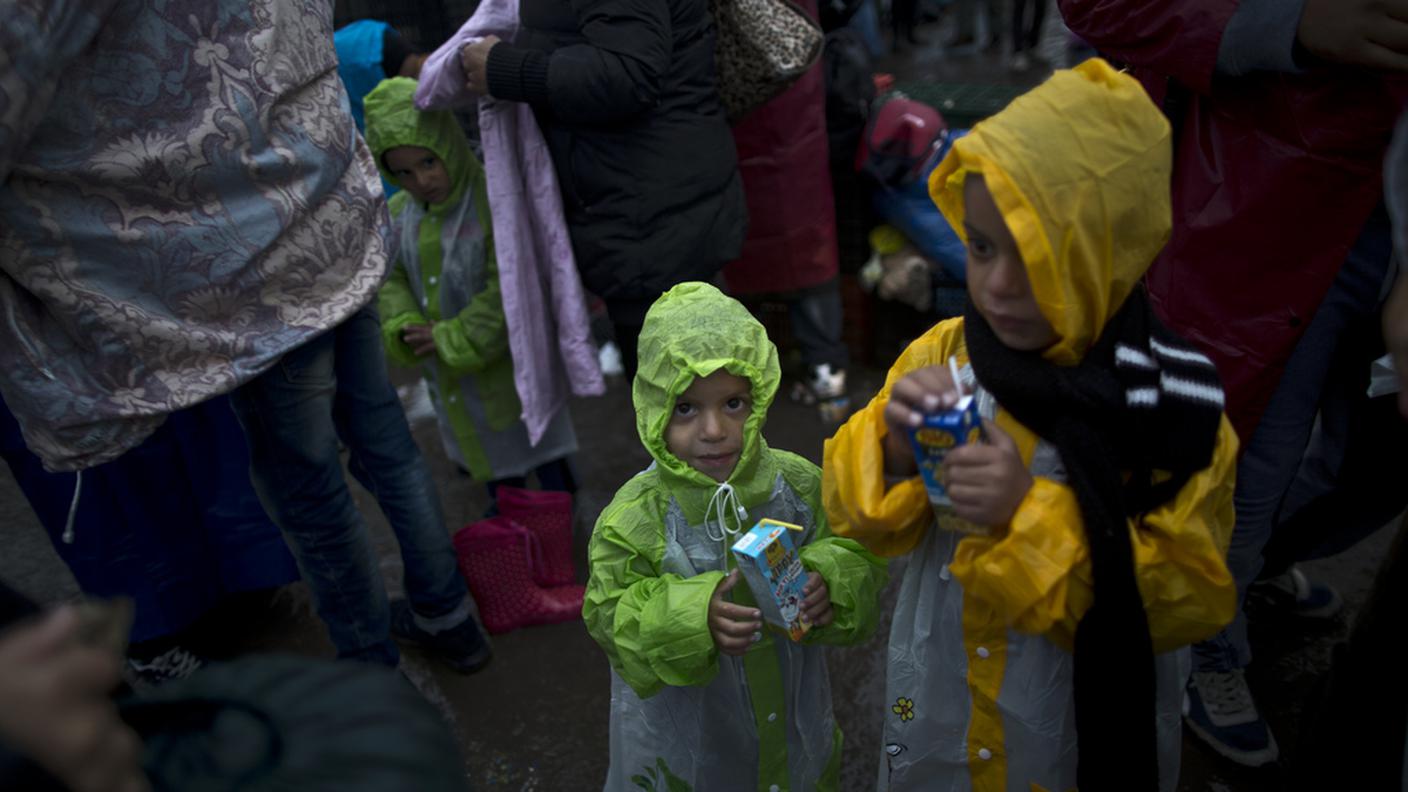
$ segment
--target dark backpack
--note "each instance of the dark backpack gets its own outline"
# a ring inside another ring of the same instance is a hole
[[[855,31],[843,28],[826,34],[823,56],[826,97],[826,118],[831,162],[834,168],[849,169],[854,160],[876,92],[870,57],[862,37]]]

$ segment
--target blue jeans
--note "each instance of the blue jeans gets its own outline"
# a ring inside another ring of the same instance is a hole
[[[1258,577],[1264,562],[1263,551],[1272,534],[1284,498],[1290,490],[1305,454],[1336,352],[1347,329],[1376,310],[1389,263],[1391,247],[1386,215],[1377,210],[1365,227],[1287,363],[1279,383],[1239,461],[1234,498],[1236,518],[1227,560],[1237,588],[1238,607],[1234,621],[1211,639],[1194,645],[1194,670],[1223,672],[1246,667],[1252,661],[1243,606],[1248,586]]]
[[[400,655],[391,639],[388,599],[366,525],[348,490],[339,454],[339,437],[350,451],[349,470],[377,500],[399,540],[405,571],[405,589],[416,613],[431,618],[454,612],[467,597],[431,474],[414,441],[387,371],[378,316],[367,306],[337,327],[286,354],[270,369],[233,393],[232,400],[250,448],[252,481],[267,511],[284,533],[340,657],[396,665]]]

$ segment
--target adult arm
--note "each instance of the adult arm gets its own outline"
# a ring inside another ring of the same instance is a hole
[[[490,51],[486,65],[489,94],[498,99],[527,102],[552,113],[553,117],[567,123],[592,124],[618,123],[641,114],[658,103],[663,81],[672,57],[673,39],[668,4],[662,0],[571,0],[584,41],[546,53],[498,42]]]

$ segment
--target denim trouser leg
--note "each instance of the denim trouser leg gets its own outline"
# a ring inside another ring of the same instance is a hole
[[[267,511],[283,532],[340,657],[396,665],[400,656],[390,637],[388,600],[364,522],[354,504],[343,474],[333,416],[333,403],[338,384],[334,371],[338,327],[289,352],[269,370],[232,393],[231,399],[249,444],[252,483]]]
[[[350,452],[350,471],[376,499],[399,541],[404,568],[404,583],[407,595],[416,612],[429,618],[448,614],[464,603],[468,593],[458,565],[437,492],[430,470],[415,442],[387,370],[378,316],[368,307],[337,328],[335,371],[338,385],[333,412],[338,431]]]
[[[809,373],[816,366],[826,364],[834,370],[846,369],[848,362],[848,351],[842,339],[843,329],[843,311],[838,280],[834,280],[830,283],[788,301],[793,332],[802,354],[803,363]]]
[[[1195,671],[1226,671],[1244,667],[1252,661],[1246,619],[1241,606],[1248,588],[1262,569],[1264,548],[1271,535],[1281,503],[1296,476],[1306,449],[1331,365],[1343,333],[1353,321],[1374,311],[1388,266],[1389,246],[1386,218],[1379,212],[1368,222],[1287,363],[1281,379],[1238,463],[1234,500],[1236,519],[1228,554],[1228,566],[1237,584],[1238,608],[1234,621],[1210,640],[1194,645]]]

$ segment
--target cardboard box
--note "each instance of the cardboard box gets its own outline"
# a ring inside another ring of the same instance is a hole
[[[939,527],[948,530],[984,535],[990,534],[990,529],[959,518],[953,511],[952,503],[941,482],[941,470],[943,461],[949,451],[963,444],[978,442],[982,437],[982,423],[975,398],[970,395],[964,397],[950,410],[926,416],[924,423],[911,431],[910,436],[917,463],[928,493]]]
[[[732,546],[741,574],[747,582],[766,621],[782,630],[794,641],[800,641],[812,626],[801,615],[806,574],[794,545],[792,533],[803,531],[799,526],[763,518]]]

